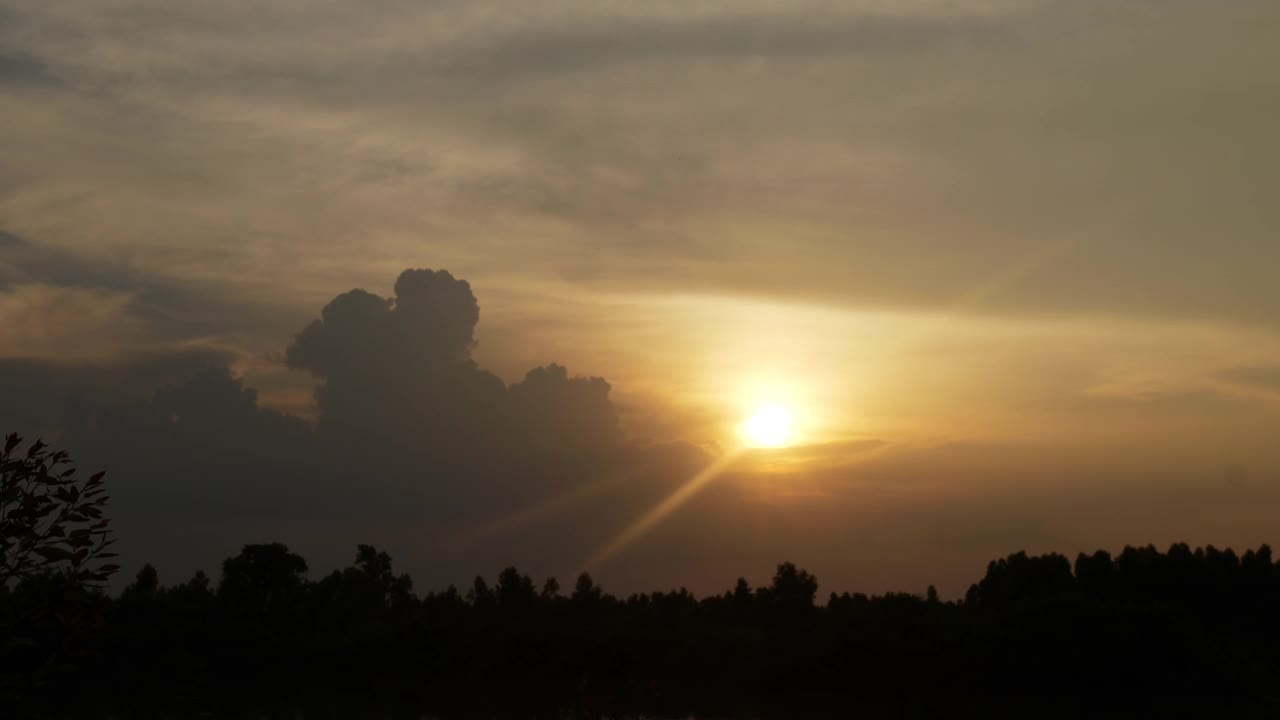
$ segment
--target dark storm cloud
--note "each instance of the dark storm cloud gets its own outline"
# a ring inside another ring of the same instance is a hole
[[[479,306],[468,284],[443,271],[408,270],[400,276],[395,285],[396,298],[388,300],[362,290],[353,290],[337,297],[324,308],[321,317],[304,329],[289,348],[287,355],[289,366],[310,371],[321,378],[373,372],[382,363],[435,367],[467,362],[475,342],[474,330],[479,318]]]
[[[0,357],[0,427],[26,434],[54,435],[90,427],[102,411],[136,402],[149,397],[162,388],[183,383],[195,373],[214,368],[224,367],[235,359],[230,353],[207,349],[189,349],[138,353],[123,359],[93,362]]]
[[[525,539],[520,556],[567,573],[587,557],[590,542],[598,542],[709,459],[696,448],[678,445],[628,446],[603,379],[575,377],[556,363],[534,369],[510,388],[470,359],[480,307],[468,284],[443,271],[407,270],[398,278],[392,299],[355,289],[337,296],[294,339],[285,355],[289,366],[317,377],[316,425],[260,406],[257,392],[228,370],[230,356],[195,352],[127,358],[113,363],[66,365],[34,360],[0,360],[0,423],[30,435],[43,434],[72,450],[84,465],[109,469],[124,552],[179,568],[207,567],[230,547],[256,537],[281,537],[325,552],[332,537],[375,539],[410,551],[404,560],[413,567],[433,559],[437,573],[475,567],[478,556],[506,564],[512,531]],[[460,532],[495,526],[508,528],[457,555],[449,538]],[[545,533],[547,522],[566,522],[570,525]]]
[[[608,450],[622,440],[616,415],[608,399],[609,385],[599,378],[570,378],[564,368],[555,365],[531,371],[524,381],[508,389],[497,376],[479,367],[471,358],[480,307],[468,283],[444,271],[406,270],[395,283],[395,298],[386,299],[363,290],[353,290],[338,296],[297,336],[285,354],[291,368],[309,371],[321,382],[316,391],[320,431],[360,436],[370,443],[394,442],[404,447],[440,455],[451,455],[469,447],[486,454],[497,448]]]
[[[212,363],[170,380],[154,391],[137,393],[104,405],[76,404],[57,440],[60,447],[70,450],[80,467],[107,470],[112,496],[111,511],[115,527],[121,528],[119,548],[123,558],[153,557],[175,569],[214,568],[219,556],[238,543],[236,536],[262,537],[272,526],[289,535],[304,524],[317,534],[346,508],[358,512],[368,508],[350,497],[342,475],[326,470],[309,427],[302,421],[258,406],[256,394],[222,364]],[[143,364],[131,362],[107,374],[158,381],[159,373],[148,372]],[[57,381],[46,365],[43,381]]]
[[[553,364],[529,371],[522,381],[510,387],[509,393],[514,415],[522,419],[525,435],[534,446],[574,448],[585,451],[619,446],[623,440],[617,413],[609,398],[610,386],[604,379],[597,377],[588,378],[570,377],[566,368]]]

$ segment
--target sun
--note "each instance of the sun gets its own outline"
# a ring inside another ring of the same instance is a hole
[[[742,423],[741,432],[744,438],[750,446],[761,448],[774,448],[786,445],[791,436],[792,415],[784,408],[777,405],[764,405],[757,408],[753,414]]]

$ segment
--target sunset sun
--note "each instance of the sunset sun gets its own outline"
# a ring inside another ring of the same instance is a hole
[[[774,448],[786,445],[790,438],[793,419],[790,413],[786,408],[776,405],[759,406],[744,422],[741,429],[744,438],[750,446],[761,448]]]

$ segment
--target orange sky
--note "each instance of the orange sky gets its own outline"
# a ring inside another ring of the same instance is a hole
[[[1270,500],[1280,482],[1280,242],[1276,242],[1280,106],[1280,4],[1265,0],[1220,3],[1021,0],[701,3],[314,2],[182,4],[153,0],[37,4],[0,2],[0,360],[71,365],[207,350],[223,354],[264,406],[314,419],[314,378],[285,367],[283,348],[331,297],[357,286],[386,297],[404,267],[444,268],[469,281],[482,307],[474,359],[510,384],[551,361],[606,380],[630,441],[693,444],[719,456],[739,441],[737,427],[760,404],[784,405],[794,418],[792,448],[745,457],[724,472],[735,513],[758,507],[770,563],[789,548],[850,582],[907,583],[1027,545],[1071,552],[1131,542],[1267,542],[1280,513]],[[909,569],[846,558],[840,548],[852,542],[915,549]],[[723,519],[713,491],[688,506]]]

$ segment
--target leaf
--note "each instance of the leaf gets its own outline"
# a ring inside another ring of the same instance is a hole
[[[33,552],[45,558],[50,562],[54,562],[73,559],[75,555],[65,549],[53,546],[41,547],[34,548]]]

